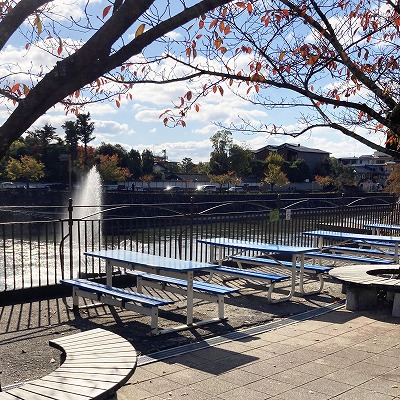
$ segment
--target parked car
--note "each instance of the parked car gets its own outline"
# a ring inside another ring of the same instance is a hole
[[[196,191],[201,192],[211,193],[212,192],[216,192],[217,188],[216,189],[216,185],[201,185],[196,188]]]
[[[174,192],[174,193],[178,192],[182,192],[183,190],[184,189],[178,186],[168,186],[163,190],[166,192]]]
[[[243,187],[237,186],[233,186],[229,188],[228,191],[231,192],[242,192],[244,191]]]

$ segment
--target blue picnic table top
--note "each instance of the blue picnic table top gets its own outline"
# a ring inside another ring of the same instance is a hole
[[[367,228],[371,228],[375,230],[379,230],[382,229],[387,230],[400,231],[400,225],[391,224],[375,223],[368,223],[363,225]]]
[[[313,231],[307,231],[302,233],[303,235],[310,236],[326,238],[348,240],[369,241],[384,242],[388,242],[396,244],[400,243],[400,237],[398,236],[385,235],[369,234],[363,234],[347,232],[330,231],[318,230]]]
[[[83,253],[87,256],[91,256],[105,260],[110,262],[114,261],[130,265],[143,266],[149,268],[154,268],[159,270],[185,272],[199,270],[208,270],[216,268],[217,266],[210,263],[194,261],[181,260],[167,257],[120,249],[111,250],[89,251]]]
[[[235,239],[219,237],[217,238],[212,238],[198,239],[197,242],[207,244],[219,247],[223,247],[235,249],[249,250],[258,251],[266,253],[271,252],[269,253],[292,254],[299,254],[306,253],[313,250],[318,250],[318,247],[308,247],[276,244],[257,242]]]

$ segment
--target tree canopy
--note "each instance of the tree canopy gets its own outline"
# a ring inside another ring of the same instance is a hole
[[[376,150],[385,152],[399,159],[400,114],[399,93],[399,44],[400,8],[398,2],[374,0],[325,0],[319,1],[309,0],[294,2],[287,0],[273,0],[268,2],[260,1],[235,2],[233,6],[224,8],[223,17],[199,23],[198,28],[192,32],[192,41],[186,52],[192,56],[186,61],[175,59],[187,68],[187,77],[209,77],[207,82],[196,88],[192,87],[182,98],[179,110],[169,110],[164,117],[165,124],[175,123],[185,117],[191,109],[199,110],[203,96],[214,93],[222,97],[227,89],[255,105],[265,107],[266,110],[287,109],[291,116],[297,115],[297,124],[290,126],[267,125],[262,121],[242,120],[243,124],[224,127],[232,131],[237,130],[297,136],[313,130],[318,132],[328,129],[338,131]]]
[[[15,140],[28,130],[37,119],[60,102],[67,112],[79,113],[80,108],[88,103],[113,99],[117,108],[123,99],[130,98],[133,86],[149,82],[159,84],[187,81],[188,89],[171,110],[167,110],[160,116],[165,125],[185,125],[190,111],[201,112],[202,97],[211,94],[223,97],[228,89],[247,101],[270,110],[282,107],[295,116],[298,122],[290,127],[243,119],[243,124],[224,127],[227,129],[297,136],[313,130],[334,129],[374,149],[399,157],[398,139],[400,135],[399,72],[398,58],[399,46],[400,6],[390,0],[332,0],[292,2],[288,0],[252,1],[203,0],[164,2],[160,0],[115,0],[100,9],[98,2],[88,0],[82,8],[85,13],[79,17],[60,15],[58,7],[63,2],[44,0],[7,0],[0,3],[0,49],[3,53],[9,40],[15,36],[26,43],[26,57],[30,62],[20,65],[5,61],[0,78],[0,97],[8,112],[7,117],[0,127],[0,159]],[[32,48],[39,50],[51,64],[40,64],[33,55]],[[182,39],[172,39],[166,35],[179,28],[184,35]],[[164,60],[169,60],[164,69],[159,67]],[[152,47],[156,42],[160,47]]]
[[[0,81],[0,98],[9,113],[0,127],[0,159],[4,156],[11,143],[17,139],[42,115],[59,102],[63,104],[67,112],[78,113],[79,107],[90,102],[105,100],[116,95],[115,101],[118,106],[122,96],[128,96],[133,83],[144,80],[143,76],[139,77],[138,72],[142,70],[146,60],[133,62],[132,58],[141,56],[144,49],[159,39],[168,46],[166,34],[220,6],[230,2],[226,0],[200,0],[189,6],[183,2],[166,2],[151,0],[118,0],[111,2],[101,10],[97,2],[88,0],[84,5],[77,1],[75,5],[85,11],[77,20],[72,16],[61,15],[59,7],[65,2],[45,0],[22,0],[17,3],[12,0],[7,0],[0,3],[0,50],[4,51],[10,38],[16,36],[26,43],[26,58],[30,57],[32,48],[39,49],[44,58],[51,60],[52,65],[35,65],[41,62],[33,56],[23,67],[11,62],[3,66]]]

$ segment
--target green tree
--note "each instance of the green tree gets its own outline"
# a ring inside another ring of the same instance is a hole
[[[88,144],[96,138],[92,136],[94,131],[94,123],[90,121],[90,113],[86,114],[78,114],[77,116],[76,127],[80,141],[82,142],[84,149],[84,167],[87,171],[89,167],[88,154]]]
[[[270,152],[265,161],[266,166],[266,170],[264,173],[264,177],[263,182],[270,184],[272,192],[275,186],[283,186],[289,183],[286,174],[282,171],[282,167],[284,164],[284,160],[282,156],[276,152]]]
[[[233,142],[231,137],[232,133],[226,130],[222,130],[215,133],[210,139],[212,144],[213,150],[210,155],[210,160],[209,164],[210,168],[210,173],[214,175],[220,175],[228,173],[230,169],[229,156],[230,151]]]
[[[283,186],[289,183],[289,181],[286,176],[286,175],[277,164],[269,164],[267,167],[267,171],[265,172],[265,176],[263,182],[270,184],[271,188],[271,192],[272,190],[273,192],[275,184],[277,186]]]
[[[385,192],[387,192],[391,194],[399,196],[400,194],[400,166],[399,164],[392,166],[392,170],[385,184]]]
[[[196,165],[193,162],[191,158],[185,157],[180,164],[180,166],[181,170],[185,173],[191,173],[193,172]]]
[[[101,143],[96,149],[97,154],[100,155],[105,155],[112,156],[116,154],[118,156],[120,163],[122,159],[124,159],[127,153],[125,149],[119,144],[114,144],[102,142]]]
[[[7,174],[10,180],[27,180],[29,188],[29,182],[33,181],[37,181],[43,177],[45,168],[44,164],[29,156],[22,156],[20,160],[18,160],[11,158],[8,162],[6,168]]]
[[[337,191],[344,191],[346,187],[351,186],[356,186],[359,181],[359,176],[357,172],[350,166],[346,166],[341,163],[336,158],[332,157],[324,163],[323,167],[324,175],[318,175],[318,179],[322,182],[324,177],[330,178],[331,183]]]
[[[219,189],[220,193],[222,190],[222,186],[228,184],[228,185],[233,184],[241,180],[239,179],[241,178],[237,178],[235,174],[232,172],[224,174],[216,175],[209,174],[209,178],[211,182],[219,184]]]
[[[297,159],[285,168],[284,171],[286,174],[290,182],[303,182],[307,179],[311,179],[309,166],[308,165],[303,159]]]
[[[142,152],[141,158],[142,160],[142,173],[146,175],[151,174],[153,174],[154,160],[154,156],[152,152],[150,150],[146,149]]]
[[[62,126],[65,132],[65,138],[64,140],[66,144],[67,150],[71,158],[71,163],[74,165],[78,157],[78,146],[80,138],[78,129],[77,125],[75,121],[66,121]]]
[[[139,152],[139,151],[132,149],[128,152],[127,159],[127,166],[132,175],[133,179],[137,179],[142,175],[141,156]]]
[[[234,172],[239,176],[249,176],[252,171],[252,164],[255,158],[254,153],[250,150],[242,147],[236,144],[233,144],[230,149],[229,160],[230,167],[230,171]]]
[[[56,128],[55,128],[49,124],[45,124],[45,126],[44,127],[40,129],[36,129],[32,134],[34,138],[36,138],[40,145],[41,155],[44,160],[46,159],[47,151],[47,150],[51,143],[52,142],[56,140],[60,140],[60,139],[56,133]]]

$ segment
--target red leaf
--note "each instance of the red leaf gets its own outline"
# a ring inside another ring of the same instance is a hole
[[[13,93],[17,91],[19,89],[20,85],[20,83],[16,83],[16,85],[15,83],[11,89],[11,93],[12,91]]]
[[[112,7],[112,5],[108,5],[110,6],[105,7],[103,10],[102,18],[104,19],[107,15]]]

